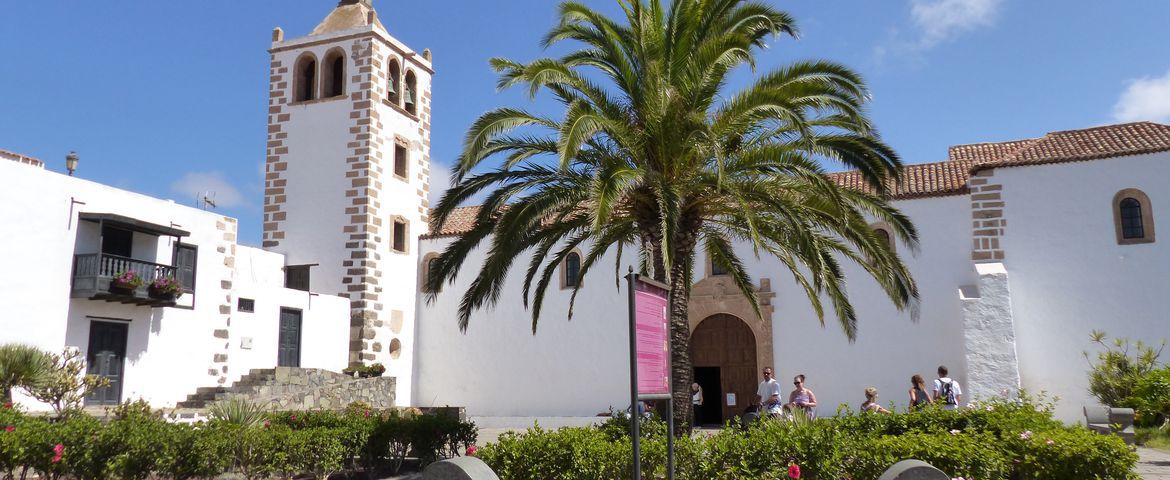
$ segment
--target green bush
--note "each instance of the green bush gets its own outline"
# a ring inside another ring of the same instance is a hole
[[[1140,426],[1149,426],[1161,428],[1165,430],[1170,423],[1170,366],[1164,366],[1150,372],[1139,380],[1133,392],[1133,403],[1137,410],[1138,417],[1135,422]]]
[[[1102,436],[1081,428],[1068,428],[1051,418],[1051,406],[1022,396],[1019,400],[987,402],[975,408],[953,411],[937,409],[894,415],[851,415],[798,423],[760,421],[745,429],[725,429],[710,438],[681,438],[676,440],[676,478],[683,480],[712,480],[786,478],[789,465],[799,465],[803,479],[875,480],[895,462],[910,458],[921,459],[956,477],[987,479],[1009,479],[1130,478],[1136,458],[1117,437]],[[631,469],[629,434],[618,422],[610,420],[598,427],[549,430],[534,428],[524,433],[504,434],[498,443],[482,448],[477,454],[505,480],[628,478]],[[654,433],[642,441],[641,463],[645,478],[661,478],[665,473],[665,429],[650,428]]]
[[[1079,427],[1057,429],[1041,432],[1026,431],[1002,440],[1001,445],[1013,466],[1014,479],[1025,480],[1056,479],[1140,479],[1132,471],[1137,461],[1137,454],[1130,450],[1120,437],[1095,434]]]

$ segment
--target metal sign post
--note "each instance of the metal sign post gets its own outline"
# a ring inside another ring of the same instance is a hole
[[[638,407],[641,400],[666,400],[667,440],[667,480],[674,480],[673,405],[670,361],[669,308],[669,287],[634,273],[632,267],[627,275],[629,302],[631,405],[631,428],[633,456],[633,480],[641,480],[640,451],[640,425],[641,413]]]

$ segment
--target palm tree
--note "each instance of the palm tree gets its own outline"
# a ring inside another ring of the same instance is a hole
[[[465,330],[472,311],[496,303],[513,262],[528,260],[522,296],[536,330],[544,296],[558,265],[578,246],[586,248],[579,272],[580,280],[611,250],[634,249],[640,256],[640,270],[671,286],[672,375],[676,425],[686,425],[692,369],[689,354],[688,304],[697,250],[704,250],[759,310],[755,289],[737,251],[774,257],[790,271],[824,325],[824,297],[850,340],[856,337],[857,317],[846,293],[842,261],[855,262],[873,277],[900,310],[917,300],[917,287],[900,258],[869,227],[871,221],[886,222],[900,240],[916,247],[917,234],[910,220],[887,202],[889,186],[895,183],[901,164],[897,154],[881,141],[863,109],[869,95],[859,74],[827,60],[796,62],[755,76],[754,83],[737,92],[726,92],[730,74],[741,66],[755,67],[755,55],[772,35],[798,36],[790,15],[750,0],[675,0],[666,8],[660,0],[617,0],[626,15],[620,23],[574,1],[559,6],[560,22],[543,38],[544,47],[571,41],[580,47],[560,57],[539,59],[526,64],[498,58],[491,63],[500,74],[499,88],[524,87],[531,96],[548,91],[566,110],[559,120],[510,107],[484,113],[470,128],[450,188],[434,210],[434,225],[443,225],[457,207],[477,195],[486,196],[472,227],[440,254],[427,281],[430,293],[456,278],[469,251],[483,244],[489,250],[484,263],[462,298],[457,322]],[[822,160],[856,169],[870,187],[860,190],[843,188],[826,175]]]
[[[34,387],[40,385],[52,370],[53,366],[51,356],[47,353],[33,346],[22,344],[5,344],[0,346],[0,401],[7,402],[12,402],[12,389],[18,387]]]

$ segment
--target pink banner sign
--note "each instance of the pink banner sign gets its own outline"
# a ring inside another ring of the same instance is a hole
[[[640,280],[635,286],[635,310],[638,395],[670,395],[670,357],[668,336],[669,326],[667,311],[667,290]]]

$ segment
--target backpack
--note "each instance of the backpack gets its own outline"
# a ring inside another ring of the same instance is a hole
[[[944,399],[947,405],[957,405],[957,400],[954,393],[953,381],[940,381],[940,397]]]

